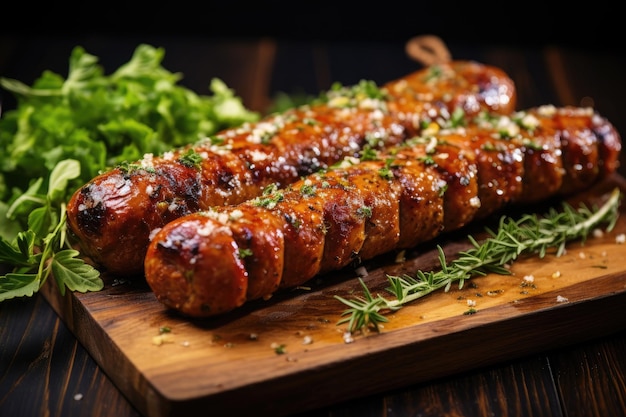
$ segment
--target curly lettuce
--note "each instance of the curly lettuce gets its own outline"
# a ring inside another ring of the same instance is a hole
[[[209,85],[211,95],[201,95],[179,84],[183,75],[170,72],[162,66],[165,50],[141,43],[135,50],[130,60],[108,76],[97,58],[78,45],[71,51],[67,78],[47,70],[30,86],[14,79],[0,78],[0,86],[16,97],[17,108],[4,113],[0,119],[0,242],[0,273],[8,272],[0,277],[0,300],[35,294],[52,272],[62,293],[67,288],[73,291],[92,291],[101,289],[103,284],[97,271],[82,261],[66,237],[65,205],[75,190],[101,172],[124,162],[141,159],[145,153],[160,154],[173,148],[196,142],[223,129],[259,119],[259,114],[246,108],[241,100],[221,79],[213,78]]]

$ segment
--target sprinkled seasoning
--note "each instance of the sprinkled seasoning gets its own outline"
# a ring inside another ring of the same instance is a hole
[[[271,349],[273,349],[276,354],[281,355],[286,353],[286,345],[284,344],[279,344],[274,342],[270,345]]]
[[[201,168],[201,164],[203,160],[202,156],[194,151],[193,148],[189,148],[186,153],[180,156],[178,160],[181,164],[189,168],[194,168],[199,169]]]

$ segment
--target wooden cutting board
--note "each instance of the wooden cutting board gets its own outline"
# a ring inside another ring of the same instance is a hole
[[[142,413],[149,417],[217,415],[285,415],[369,395],[601,336],[626,327],[626,244],[616,243],[616,237],[626,232],[626,204],[622,204],[620,218],[614,230],[599,237],[591,237],[584,243],[572,242],[563,256],[521,259],[513,265],[511,276],[491,275],[472,279],[460,290],[457,286],[431,294],[389,315],[382,332],[353,335],[351,343],[344,339],[345,327],[337,324],[346,306],[335,299],[335,294],[348,299],[361,290],[352,268],[312,280],[308,286],[276,294],[271,300],[254,302],[224,317],[202,320],[187,320],[163,308],[143,280],[123,281],[104,275],[105,289],[92,293],[67,293],[62,297],[51,278],[41,290],[48,301],[115,384]],[[365,264],[368,274],[364,279],[373,292],[384,290],[387,274],[398,275],[437,267],[436,243],[442,245],[449,259],[468,246],[467,235],[480,236],[486,224],[479,224],[406,252],[406,261],[397,264],[394,253]],[[576,207],[579,201],[598,204],[617,186],[626,191],[626,181],[617,175],[569,201]],[[548,207],[535,207],[540,214]],[[532,283],[523,277],[534,276]],[[476,314],[466,314],[472,307]],[[169,334],[159,331],[169,327]]]

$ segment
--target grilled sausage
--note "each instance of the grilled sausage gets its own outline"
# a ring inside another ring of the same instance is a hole
[[[283,189],[268,187],[262,196],[233,206],[221,206],[182,217],[164,226],[151,240],[145,260],[145,278],[159,301],[187,316],[208,317],[229,312],[247,301],[271,296],[277,290],[302,284],[316,275],[342,268],[359,259],[365,260],[396,249],[409,248],[494,213],[511,204],[525,204],[582,190],[617,170],[622,139],[612,125],[591,109],[543,106],[508,116],[481,118],[469,127],[439,131],[435,136],[424,135],[410,139],[400,146],[381,151],[376,158],[351,162],[350,157],[332,168],[308,176]]]
[[[379,88],[365,81],[351,88],[331,88],[320,102],[270,116],[256,123],[223,131],[215,136],[158,157],[149,155],[134,163],[118,167],[98,176],[75,192],[68,204],[68,225],[81,247],[81,252],[90,257],[105,270],[120,276],[142,274],[144,258],[151,234],[175,218],[213,206],[239,203],[257,196],[270,184],[288,185],[302,177],[332,165],[346,156],[358,156],[365,146],[376,149],[398,144],[414,135],[431,122],[454,123],[458,109],[468,119],[485,110],[505,114],[515,110],[516,95],[513,83],[501,70],[474,62],[458,61],[423,69]]]

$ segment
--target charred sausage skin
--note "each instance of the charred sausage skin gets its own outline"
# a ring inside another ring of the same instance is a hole
[[[101,268],[119,276],[141,275],[144,258],[151,234],[169,222],[184,215],[215,206],[239,203],[258,196],[269,184],[287,185],[307,175],[326,168],[347,156],[358,156],[365,146],[377,149],[398,144],[417,133],[430,123],[450,123],[458,111],[466,117],[472,117],[485,110],[505,114],[515,110],[516,94],[512,80],[500,69],[470,61],[456,61],[426,68],[389,83],[379,88],[365,81],[354,87],[331,88],[320,102],[269,116],[258,122],[223,131],[213,137],[202,139],[198,143],[158,156],[146,155],[142,160],[115,168],[98,176],[76,191],[68,203],[68,224],[84,255],[91,257]]]
[[[432,135],[424,134],[360,160],[348,158],[327,170],[315,173],[284,188],[267,187],[263,195],[237,205],[217,207],[185,216],[165,225],[150,242],[145,261],[145,278],[159,301],[187,316],[208,317],[229,312],[249,300],[268,297],[277,290],[302,284],[316,275],[342,268],[358,259],[365,260],[396,249],[409,248],[494,213],[510,204],[525,204],[582,190],[617,170],[622,138],[609,122],[589,108],[543,106],[507,116],[478,117],[470,126],[443,130]]]

